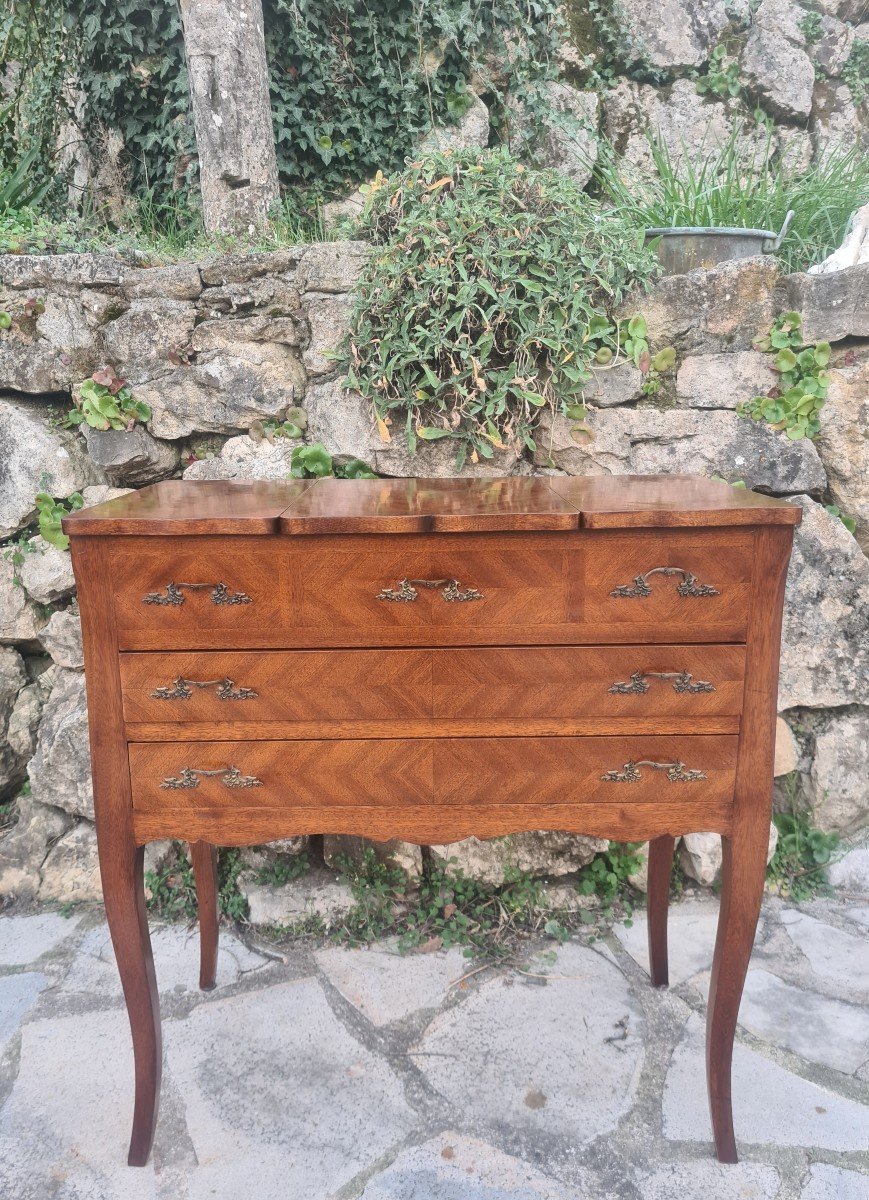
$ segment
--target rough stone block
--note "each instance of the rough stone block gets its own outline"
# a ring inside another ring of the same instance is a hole
[[[679,402],[693,408],[714,409],[735,409],[738,404],[765,393],[777,382],[778,376],[770,370],[771,357],[752,350],[726,353],[690,356],[681,364],[676,377],[676,397]]]
[[[339,882],[331,872],[315,868],[284,886],[258,882],[253,874],[243,873],[238,880],[239,890],[248,902],[250,923],[254,925],[285,927],[294,925],[317,916],[327,924],[333,923],[355,906],[355,901],[349,885]]]
[[[111,484],[133,484],[139,486],[157,481],[171,475],[178,466],[179,454],[177,447],[154,439],[144,427],[136,425],[132,430],[101,430],[85,428],[84,434],[91,460],[99,466]]]
[[[821,829],[852,835],[869,827],[869,709],[859,709],[852,712],[832,714],[826,728],[816,736],[814,757],[811,769],[811,783],[814,794],[813,819]]]
[[[73,574],[71,556],[68,550],[62,550],[45,541],[40,535],[29,539],[29,551],[25,553],[18,569],[18,576],[31,599],[44,604],[54,603],[72,594],[75,589],[75,579]]]
[[[37,640],[46,621],[41,609],[31,601],[21,584],[17,581],[16,570],[13,563],[0,554],[0,644],[11,644],[32,645],[37,644]]]
[[[854,518],[858,524],[854,535],[864,552],[869,554],[869,407],[869,353],[863,347],[859,353],[849,352],[842,356],[830,372],[830,384],[826,403],[821,412],[821,430],[814,442],[827,472],[832,498],[842,512]]]
[[[303,249],[299,277],[299,284],[303,291],[330,293],[340,293],[352,291],[371,254],[371,247],[367,242],[349,240],[313,244]]]
[[[766,108],[783,121],[806,118],[811,114],[815,75],[814,64],[803,49],[787,41],[778,30],[755,25],[748,35],[740,61],[741,75],[751,92],[761,100]]]
[[[293,450],[303,444],[303,440],[278,437],[273,441],[263,438],[257,442],[247,434],[227,439],[218,455],[193,461],[183,472],[184,479],[202,480],[207,479],[285,481],[290,475]]]
[[[653,8],[639,0],[621,0],[621,19],[637,43],[642,46],[644,55],[653,66],[668,69],[683,67],[699,67],[705,62],[719,35],[728,24],[728,5],[721,0],[700,0],[696,4],[686,0],[667,0]]]
[[[802,317],[802,336],[806,342],[837,341],[850,337],[869,337],[869,262],[825,274],[791,274],[783,280],[787,308],[801,312]]]
[[[41,901],[51,901],[61,903],[73,903],[101,901],[102,895],[95,829],[89,821],[81,821],[53,845],[41,867],[38,897]]]
[[[38,803],[28,797],[21,797],[17,803],[17,822],[0,838],[0,896],[10,896],[19,899],[33,899],[36,895],[40,880],[40,871],[49,849],[73,824],[73,819],[66,813],[56,808]]]
[[[796,497],[794,501],[803,508],[803,523],[797,528],[786,589],[778,711],[800,706],[822,708],[866,702],[869,673],[869,561],[840,521],[808,497]]]
[[[560,832],[529,832],[488,840],[472,838],[446,845],[434,845],[430,848],[434,857],[447,871],[461,871],[465,876],[493,886],[503,885],[512,870],[537,876],[558,876],[571,874],[591,861],[596,854],[608,848],[607,840]]]
[[[72,814],[93,819],[93,799],[90,770],[90,758],[84,676],[80,672],[53,668],[53,686],[42,716],[36,752],[28,767],[33,798],[39,802],[61,808]]]

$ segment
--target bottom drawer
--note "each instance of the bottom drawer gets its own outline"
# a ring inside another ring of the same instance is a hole
[[[626,737],[538,737],[438,739],[136,743],[129,746],[134,811],[143,813],[200,810],[228,816],[238,809],[430,809],[433,817],[443,808],[581,806],[690,803],[721,813],[733,797],[738,737],[732,736],[634,736]]]

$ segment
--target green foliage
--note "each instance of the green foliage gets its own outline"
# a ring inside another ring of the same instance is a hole
[[[854,536],[856,531],[857,523],[855,518],[842,512],[838,505],[828,504],[824,509],[832,516],[838,518],[851,535]]]
[[[796,901],[802,901],[828,889],[825,872],[839,844],[839,836],[836,832],[826,833],[812,826],[808,808],[800,794],[798,775],[793,773],[785,779],[788,810],[774,813],[773,818],[779,834],[778,846],[767,870],[767,878],[776,885],[780,893]]]
[[[620,0],[567,0],[565,6],[572,42],[580,57],[580,73],[591,88],[612,87],[622,74],[647,83],[662,84],[668,79],[669,71],[653,65],[649,56],[644,36],[635,28],[631,17]]]
[[[293,407],[286,411],[282,419],[275,418],[254,422],[250,429],[250,436],[255,440],[267,440],[272,442],[280,438],[297,439],[302,437],[307,425],[307,415],[304,409],[299,407]]]
[[[719,146],[670,147],[655,132],[646,133],[656,176],[646,183],[624,176],[613,147],[603,143],[594,174],[601,195],[615,207],[621,217],[642,228],[691,226],[736,227],[779,230],[790,208],[796,213],[778,254],[786,271],[799,271],[821,260],[840,245],[853,212],[869,199],[869,158],[861,148],[834,147],[802,173],[775,156],[775,143],[769,134],[759,140],[756,130],[737,125],[728,139]]]
[[[619,843],[611,842],[608,850],[598,855],[587,865],[581,869],[577,886],[580,894],[586,896],[598,896],[604,903],[605,907],[610,907],[615,900],[623,900],[629,896],[629,877],[642,867],[642,858],[637,852],[642,843]]]
[[[737,405],[737,411],[741,415],[765,421],[775,429],[782,430],[793,440],[815,437],[820,430],[819,413],[825,402],[830,377],[827,368],[831,355],[831,346],[825,342],[804,346],[801,335],[801,315],[795,312],[786,312],[778,317],[769,335],[755,342],[758,349],[774,355],[772,370],[778,374],[778,381],[767,394]]]
[[[857,38],[853,44],[850,56],[842,71],[842,78],[849,88],[855,105],[862,105],[869,95],[869,40]]]
[[[256,872],[255,879],[257,883],[274,886],[284,886],[300,878],[310,870],[310,861],[305,851],[297,854],[281,854],[272,858],[261,868]]]
[[[45,492],[38,492],[35,498],[38,515],[39,532],[43,539],[51,545],[65,551],[69,545],[69,537],[62,532],[61,523],[63,516],[82,508],[84,500],[80,493],[75,493],[69,497],[67,501],[57,500]]]
[[[0,110],[0,179],[10,180],[26,164],[23,186],[15,197],[7,200],[7,206],[39,202],[52,182],[51,163],[56,150],[61,124],[66,114],[63,85],[67,70],[64,54],[67,41],[62,0],[6,0],[0,12],[0,72],[3,78],[3,106]]]
[[[699,95],[712,95],[724,98],[735,98],[741,95],[742,87],[739,75],[738,59],[729,57],[727,49],[724,44],[720,44],[712,50],[707,67],[707,74],[698,78],[696,86]]]
[[[378,477],[367,464],[357,458],[341,459],[333,459],[321,442],[295,448],[291,458],[291,475],[296,478],[317,478],[329,476],[347,479],[357,479],[364,478],[373,479]]]
[[[148,909],[160,916],[169,919],[193,921],[199,916],[194,876],[186,842],[175,841],[165,864],[159,870],[145,872],[145,892]],[[218,911],[231,920],[243,920],[247,914],[247,902],[238,890],[237,879],[243,868],[239,849],[221,849],[218,854]]]
[[[371,0],[362,6],[354,0],[264,0],[264,18],[279,172],[284,183],[323,196],[341,193],[379,169],[398,169],[410,146],[436,122],[443,125],[460,118],[469,105],[468,85],[471,78],[487,93],[496,123],[504,123],[509,95],[539,120],[543,107],[543,84],[557,74],[555,58],[563,37],[556,0],[502,0],[496,5],[454,0]],[[194,144],[181,22],[177,0],[64,0],[50,0],[43,11],[38,0],[16,0],[28,18],[17,22],[22,45],[29,29],[40,32],[42,82],[38,89],[47,132],[40,142],[47,159],[55,142],[65,72],[76,73],[84,96],[84,127],[94,135],[93,148],[99,157],[101,129],[119,129],[125,149],[123,164],[134,194],[151,188],[160,201],[169,199],[175,186],[185,187]]]
[[[116,376],[112,368],[106,367],[96,372],[79,386],[73,397],[74,409],[65,416],[65,424],[72,426],[84,424],[99,430],[131,430],[137,421],[144,422],[150,419],[151,409],[145,402],[136,401],[126,381]]]
[[[394,422],[403,430],[412,453],[422,440],[453,439],[457,444],[457,470],[466,459],[491,458],[508,444],[534,448],[532,429],[542,407],[577,407],[601,346],[615,335],[613,313],[632,285],[648,283],[658,269],[654,254],[643,247],[641,235],[618,217],[605,214],[572,181],[552,171],[527,169],[504,150],[434,154],[370,194],[361,225],[377,246],[358,286],[347,353],[347,386],[357,389],[373,403],[383,437]]]
[[[35,183],[33,178],[34,168],[39,160],[39,151],[35,147],[26,154],[8,176],[0,179],[0,210],[4,215],[11,209],[38,205],[44,198],[50,187],[50,181],[39,184]],[[4,114],[0,112],[0,122],[2,122]]]
[[[812,44],[820,40],[823,34],[822,19],[820,13],[813,11],[807,11],[798,23],[798,27],[808,43]]]

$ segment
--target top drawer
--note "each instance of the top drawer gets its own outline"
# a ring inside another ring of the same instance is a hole
[[[112,545],[112,572],[120,647],[128,649],[555,644],[625,642],[741,642],[745,637],[751,587],[753,532],[680,529],[676,531],[394,535],[306,537],[246,537],[122,538]]]

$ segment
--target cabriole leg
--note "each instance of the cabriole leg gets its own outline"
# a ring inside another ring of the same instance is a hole
[[[200,989],[211,990],[216,986],[219,923],[217,875],[217,848],[203,840],[190,843],[192,862],[198,903],[200,938]]]
[[[736,835],[722,840],[723,858],[720,909],[707,1012],[707,1077],[713,1133],[718,1161],[725,1163],[738,1162],[732,1119],[731,1072],[733,1045],[739,1008],[762,900],[766,865],[767,838]]]
[[[143,872],[144,848],[135,846],[126,834],[112,837],[110,830],[102,829],[99,838],[100,861],[105,908],[123,989],[132,1034],[135,1068],[135,1106],[128,1160],[129,1166],[144,1166],[150,1154],[157,1120],[162,1062],[162,1044],[158,995],[145,905]]]
[[[675,837],[664,835],[654,839],[649,844],[648,863],[647,911],[648,946],[651,982],[656,987],[666,987],[668,983],[668,960],[667,927],[669,898],[675,842]]]

